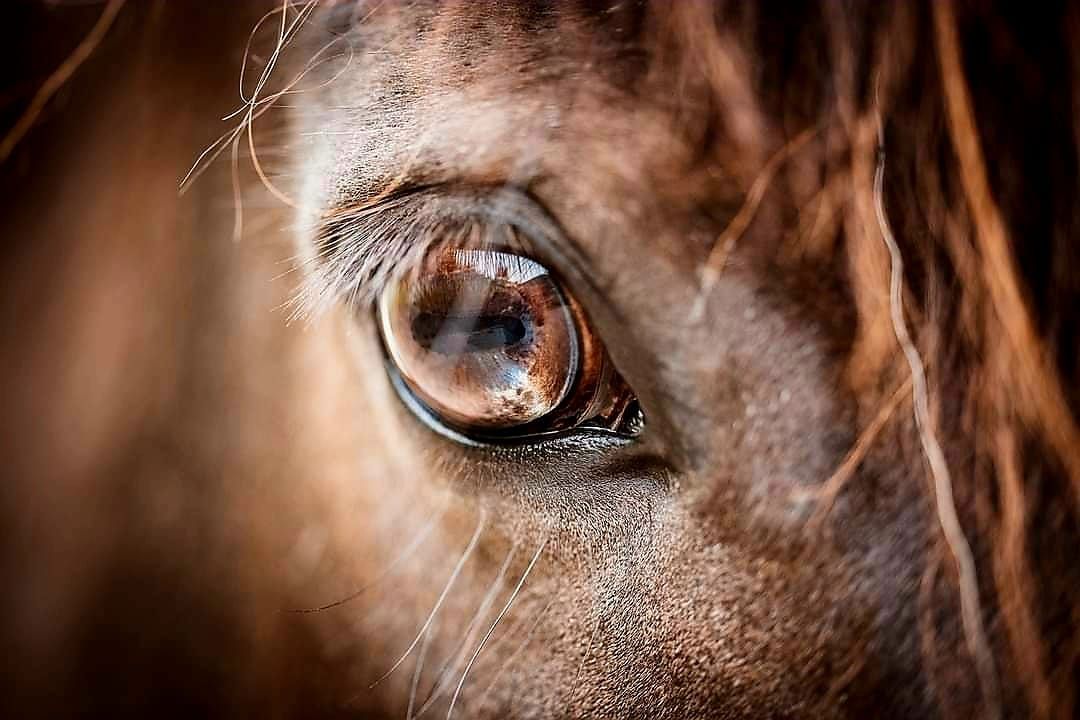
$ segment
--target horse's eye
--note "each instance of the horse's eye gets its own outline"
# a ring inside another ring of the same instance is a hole
[[[632,394],[613,368],[603,348],[577,304],[542,265],[528,257],[503,251],[480,249],[446,249],[433,254],[417,268],[390,284],[381,296],[378,309],[379,323],[386,351],[404,386],[438,422],[469,436],[492,439],[535,435],[587,425],[632,435],[640,427],[640,417]]]

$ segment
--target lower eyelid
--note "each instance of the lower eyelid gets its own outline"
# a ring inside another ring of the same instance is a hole
[[[385,360],[385,366],[389,381],[398,398],[408,411],[428,429],[447,440],[468,448],[498,453],[513,453],[517,449],[527,449],[528,454],[532,455],[545,445],[564,446],[567,441],[578,445],[609,449],[631,446],[636,442],[634,438],[605,428],[588,426],[518,437],[511,436],[486,438],[466,435],[441,422],[411,391],[391,362]]]

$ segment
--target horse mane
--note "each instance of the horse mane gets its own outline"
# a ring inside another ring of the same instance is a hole
[[[882,4],[832,3],[770,8],[731,3],[654,3],[643,11],[651,17],[649,42],[656,62],[678,75],[679,102],[698,108],[686,128],[705,156],[741,157],[748,181],[764,178],[778,203],[759,202],[758,212],[773,212],[785,232],[780,255],[830,261],[849,289],[858,322],[845,374],[867,428],[899,381],[911,382],[923,451],[911,467],[926,467],[927,501],[939,520],[933,542],[938,551],[924,580],[932,588],[943,578],[952,591],[926,593],[952,609],[922,608],[926,672],[943,708],[975,677],[989,717],[1002,707],[1025,707],[1032,718],[1073,718],[1080,644],[1080,575],[1074,556],[1080,520],[1080,436],[1076,422],[1080,305],[1078,156],[1080,55],[1072,41],[1080,27],[1076,7],[1041,6],[1031,12],[943,2]],[[964,637],[955,652],[935,650],[934,636],[942,634],[942,614],[961,617]]]

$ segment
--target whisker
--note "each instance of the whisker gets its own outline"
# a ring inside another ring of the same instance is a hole
[[[281,27],[278,34],[278,41],[279,45],[283,42],[287,34],[288,9],[296,4],[285,0],[282,7],[270,11],[263,15],[255,25],[248,36],[243,55],[240,77],[239,95],[244,105],[239,109],[224,117],[223,120],[228,120],[241,114],[243,110],[251,101],[245,94],[244,85],[253,42],[265,22],[276,15],[281,15]]]
[[[580,679],[584,668],[591,656],[594,642],[600,630],[601,624],[601,619],[597,618],[592,631],[590,633],[585,652],[576,670],[574,679],[571,685],[570,692],[567,701],[568,704],[573,702]]]
[[[240,179],[239,158],[239,146],[241,134],[237,133],[232,140],[231,173],[230,177],[234,203],[234,217],[233,240],[235,244],[242,239],[243,229],[243,196]]]
[[[418,688],[426,658],[434,632],[434,627],[424,633],[424,640],[421,646],[416,665],[414,669],[410,687],[409,700],[407,709],[406,720],[413,720],[413,711]]]
[[[549,610],[554,603],[555,596],[552,597],[532,622],[523,640],[514,651],[493,675],[491,681],[483,692],[478,696],[481,702],[493,689],[502,675],[514,662],[517,658],[526,648]]]
[[[264,171],[255,148],[254,137],[254,124],[253,105],[246,122],[248,142],[252,164],[261,182],[272,195],[285,204],[291,207],[297,207],[297,203],[273,184]],[[333,56],[329,58],[321,58],[320,56],[334,46],[341,38],[336,38],[322,47],[310,60],[306,68],[302,71],[282,90],[272,95],[270,99],[273,102],[289,94],[301,92],[292,90],[307,74],[326,62],[333,60]],[[324,86],[335,81],[350,68],[354,57],[354,51],[350,45],[345,65],[338,73],[323,84]]]
[[[269,192],[287,205],[295,204],[270,183],[258,162],[254,146],[253,133],[254,115],[259,97],[274,71],[283,51],[317,4],[318,0],[311,0],[298,14],[291,25],[286,28],[286,18],[290,0],[283,0],[284,4],[281,31],[277,45],[268,61],[252,94],[242,126],[247,130],[249,148],[252,154],[252,160],[257,173]]]
[[[244,116],[237,126],[220,137],[202,152],[180,182],[180,195],[184,193],[221,154],[232,143],[234,154],[238,148],[237,138],[243,135],[246,129],[250,135],[252,124],[273,106],[274,102],[287,93],[311,70],[316,67],[315,60],[337,40],[327,44],[310,60],[304,70],[283,90],[264,98],[259,97],[268,82],[284,49],[288,47],[317,5],[320,0],[310,0],[299,12],[291,24],[286,25],[286,18],[289,7],[296,6],[286,0],[282,8],[269,13],[260,19],[249,38],[241,70],[240,87],[241,106],[222,119],[227,121],[240,116]],[[252,38],[265,21],[277,13],[282,13],[282,28],[278,36],[275,49],[261,73],[250,98],[245,95],[243,88]]]
[[[382,582],[427,539],[438,524],[446,510],[445,505],[434,514],[408,546],[404,549],[372,580],[343,598],[317,607],[290,609],[288,613],[299,614],[308,614],[321,612],[341,606],[357,598]]]
[[[452,678],[457,668],[465,659],[482,620],[487,614],[493,604],[502,586],[513,557],[516,553],[518,545],[516,541],[509,551],[503,563],[472,618],[466,627],[462,641],[440,669],[428,695],[415,717],[421,717],[452,685]]]
[[[510,609],[524,584],[547,544],[547,537],[540,544],[538,548],[503,608],[481,641],[466,667],[459,682],[451,701],[446,718],[450,720],[455,706],[470,671],[473,665],[497,626]]]
[[[412,642],[399,659],[394,663],[390,669],[368,687],[372,689],[392,674],[404,661],[421,640],[425,633],[431,625],[468,559],[477,545],[486,523],[486,510],[482,509],[476,529],[453,570],[445,586],[423,626]]]

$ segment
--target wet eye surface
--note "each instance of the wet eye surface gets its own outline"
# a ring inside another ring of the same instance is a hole
[[[529,257],[503,250],[448,248],[436,252],[384,289],[378,304],[379,325],[389,362],[404,388],[440,424],[473,438],[491,440],[529,437],[587,427],[631,436],[641,430],[641,417],[633,393],[617,373],[582,310],[544,266]]]

